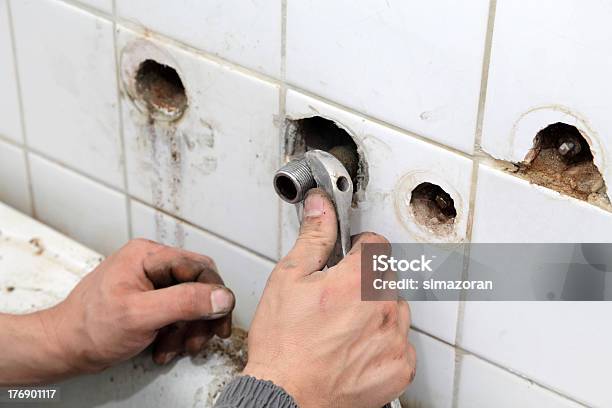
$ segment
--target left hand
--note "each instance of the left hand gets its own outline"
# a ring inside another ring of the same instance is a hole
[[[223,286],[223,282],[212,259],[205,256],[142,239],[131,241],[116,253],[110,256],[80,282],[63,302],[52,308],[41,312],[41,320],[48,338],[55,345],[57,351],[69,365],[69,374],[98,371],[134,356],[154,342],[153,360],[160,364],[166,364],[179,354],[185,351],[192,355],[199,353],[214,334],[225,339],[231,334],[231,314],[235,301],[232,292]]]

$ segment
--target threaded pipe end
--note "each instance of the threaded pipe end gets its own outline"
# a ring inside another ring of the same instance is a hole
[[[274,187],[278,195],[286,202],[294,204],[302,201],[309,189],[316,187],[316,183],[306,159],[302,158],[297,160],[292,161],[286,164],[277,171],[274,177]]]

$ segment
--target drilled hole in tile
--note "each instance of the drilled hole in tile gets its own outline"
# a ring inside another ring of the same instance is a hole
[[[368,178],[367,171],[367,164],[363,155],[357,144],[348,132],[333,121],[319,116],[286,121],[285,150],[290,159],[301,157],[307,151],[317,149],[329,152],[344,164],[351,178],[354,187],[353,204],[356,205],[361,192],[365,190]],[[348,188],[348,180],[340,181],[338,188],[342,190]]]
[[[136,73],[136,86],[137,96],[147,108],[150,114],[157,119],[175,120],[181,117],[187,106],[187,98],[185,88],[181,79],[176,70],[168,65],[161,64],[151,59],[147,59],[140,64]]]
[[[559,122],[550,125],[538,132],[534,139],[533,146],[523,162],[519,164],[518,174],[534,183],[552,189],[564,194],[586,201],[591,201],[603,199],[607,201],[605,181],[594,163],[589,143],[575,126]]]
[[[454,201],[450,195],[439,186],[435,184],[427,182],[423,182],[415,187],[412,191],[410,201],[410,209],[417,224],[425,228],[436,235],[445,236],[452,233],[457,212],[455,206]]]

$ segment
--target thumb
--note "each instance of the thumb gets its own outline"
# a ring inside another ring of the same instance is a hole
[[[280,265],[292,265],[294,270],[301,276],[305,276],[322,269],[326,263],[335,245],[338,227],[335,210],[331,200],[323,190],[316,188],[308,191],[304,204],[304,213],[299,235],[294,246]]]
[[[212,320],[225,316],[233,310],[235,303],[234,295],[228,288],[215,284],[207,284],[195,282],[188,282],[160,289],[139,293],[136,297],[136,311],[142,325],[150,330],[156,330],[160,328],[179,321],[204,320]]]

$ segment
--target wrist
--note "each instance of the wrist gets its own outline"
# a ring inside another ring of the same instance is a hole
[[[31,384],[48,382],[64,378],[71,374],[70,360],[58,343],[54,328],[47,310],[23,315],[0,315],[3,328],[3,332],[0,336],[0,347],[3,351],[0,361],[0,384]]]

